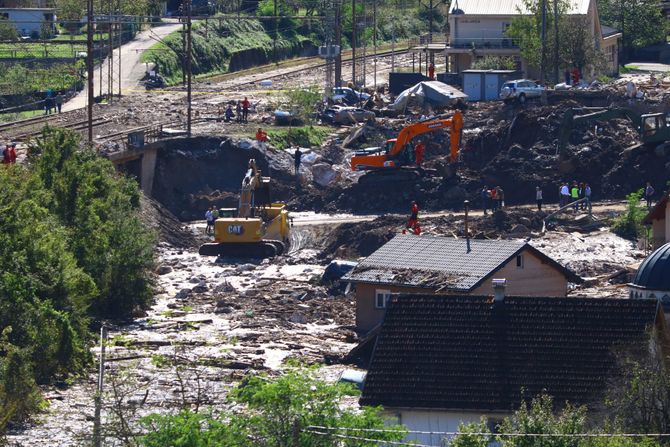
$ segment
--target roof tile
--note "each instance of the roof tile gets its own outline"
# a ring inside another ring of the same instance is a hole
[[[491,297],[451,296],[448,301],[437,295],[401,295],[392,298],[378,337],[361,400],[361,404],[397,407],[484,410],[509,410],[518,406],[525,388],[525,396],[533,396],[545,390],[559,401],[568,401],[579,404],[601,399],[607,376],[612,373],[616,362],[614,351],[631,346],[646,348],[647,329],[654,324],[657,308],[656,300],[635,300],[600,298],[568,298],[506,297],[503,304],[493,303]]]

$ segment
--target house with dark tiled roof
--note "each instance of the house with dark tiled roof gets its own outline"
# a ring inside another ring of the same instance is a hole
[[[411,435],[409,439],[424,445],[441,446],[442,436],[427,432],[456,432],[460,422],[477,422],[486,415],[491,422],[498,422],[519,407],[520,402],[544,392],[552,395],[559,406],[567,401],[594,407],[603,402],[609,377],[617,374],[617,356],[619,352],[633,353],[666,352],[666,327],[662,308],[657,300],[638,300],[603,298],[513,297],[497,291],[494,297],[461,295],[446,297],[434,295],[401,295],[392,297],[377,337],[360,401],[364,405],[381,405],[387,413],[412,431],[425,432]],[[650,337],[659,349],[650,349]]]
[[[356,325],[360,330],[367,331],[378,325],[382,320],[388,300],[393,293],[438,293],[442,295],[458,294],[487,295],[491,293],[489,281],[493,276],[506,279],[509,295],[566,296],[569,282],[579,282],[581,278],[524,240],[469,240],[434,236],[399,234],[360,263],[342,279],[356,285]]]
[[[668,205],[670,197],[670,191],[663,194],[663,196],[644,218],[643,223],[652,227],[652,245],[655,250],[670,241],[670,206]]]

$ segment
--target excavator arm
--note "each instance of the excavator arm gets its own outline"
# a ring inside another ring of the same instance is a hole
[[[597,120],[606,120],[618,118],[628,118],[639,132],[642,125],[642,115],[630,109],[613,107],[609,108],[589,107],[584,107],[580,108],[575,108],[567,109],[564,114],[559,133],[559,150],[563,150],[567,144],[571,131],[580,124],[586,123]]]
[[[419,122],[408,126],[402,129],[399,134],[393,147],[389,153],[390,158],[396,158],[412,140],[419,135],[435,131],[446,128],[450,128],[450,153],[452,162],[456,161],[458,150],[460,143],[463,124],[463,119],[462,114],[458,109],[451,118]]]

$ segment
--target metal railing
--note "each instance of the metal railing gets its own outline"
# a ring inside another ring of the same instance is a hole
[[[451,39],[450,46],[452,48],[477,49],[518,49],[519,47],[517,42],[510,38],[489,38],[483,37],[481,38],[457,38]]]

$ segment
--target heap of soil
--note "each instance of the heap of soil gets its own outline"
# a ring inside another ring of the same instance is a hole
[[[163,242],[178,248],[191,248],[199,246],[199,242],[196,236],[182,225],[180,221],[168,210],[157,201],[146,197],[142,193],[140,215],[142,220],[147,227],[157,229],[158,237],[158,242]]]
[[[480,205],[479,190],[484,186],[502,186],[507,204],[529,203],[535,200],[535,187],[540,186],[543,190],[545,202],[558,201],[558,190],[562,182],[584,182],[590,184],[595,200],[624,198],[627,194],[644,186],[647,180],[658,186],[665,183],[670,166],[670,149],[644,145],[630,151],[638,142],[639,137],[631,122],[625,119],[597,121],[571,131],[567,145],[563,150],[558,149],[559,132],[565,111],[569,108],[593,105],[590,98],[572,95],[562,99],[554,99],[552,105],[544,106],[535,101],[523,106],[494,103],[473,104],[465,113],[465,130],[463,138],[462,162],[457,167],[457,175],[448,175],[447,142],[434,139],[428,140],[426,167],[435,169],[438,175],[425,177],[413,182],[389,183],[378,185],[342,184],[327,188],[313,188],[294,205],[321,211],[388,212],[403,212],[414,199],[423,204],[422,209],[459,209],[465,199]],[[654,105],[636,105],[640,112],[653,111]],[[388,132],[385,126],[381,126],[380,133],[386,136]]]
[[[271,176],[271,200],[285,201],[294,196],[295,182],[292,172],[293,164],[291,155],[284,151],[276,151],[248,140],[241,140],[224,137],[196,137],[171,140],[167,148],[158,153],[153,196],[169,210],[183,221],[203,219],[205,210],[211,206],[237,208],[242,179],[247,173],[250,158],[254,159],[263,176]]]
[[[327,259],[352,259],[368,256],[402,231],[407,221],[406,218],[395,216],[382,216],[372,221],[346,224],[342,224],[329,233],[321,253],[321,257]],[[529,209],[498,210],[493,215],[470,217],[468,222],[470,238],[478,239],[521,238],[530,236],[532,232],[539,232],[542,228],[542,223],[546,214]],[[463,216],[448,215],[436,217],[420,218],[423,234],[455,237],[465,237],[465,224]]]

